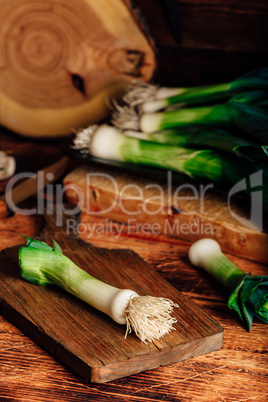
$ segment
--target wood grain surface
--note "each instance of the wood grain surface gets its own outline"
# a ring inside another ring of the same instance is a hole
[[[1,124],[21,135],[44,138],[65,136],[74,130],[102,119],[110,114],[110,105],[115,98],[119,98],[125,85],[133,79],[150,80],[154,73],[156,65],[154,49],[152,38],[148,38],[144,29],[144,22],[138,19],[130,1],[116,0],[109,2],[102,0],[78,0],[74,1],[66,0],[37,1],[17,0],[0,0],[1,70],[0,83],[1,105]]]
[[[133,333],[124,338],[125,327],[116,324],[108,317],[56,288],[34,286],[21,279],[18,261],[18,247],[6,249],[0,255],[0,297],[2,301],[0,308],[2,315],[18,327],[54,356],[65,363],[80,375],[89,379],[93,382],[106,382],[153,368],[214,351],[222,347],[223,339],[223,331],[220,325],[158,275],[137,254],[130,250],[109,250],[105,248],[97,248],[64,232],[62,227],[57,227],[51,216],[49,222],[54,224],[42,235],[50,238],[49,244],[51,244],[51,235],[59,243],[65,255],[93,276],[116,287],[132,289],[141,295],[150,295],[169,298],[180,306],[175,309],[173,314],[177,321],[172,332],[154,343],[143,344]]]
[[[249,200],[242,196],[228,198],[228,192],[221,191],[207,183],[197,182],[191,182],[185,185],[185,179],[168,171],[161,180],[157,176],[147,177],[145,173],[141,175],[121,169],[113,169],[104,165],[92,166],[84,165],[75,169],[65,176],[63,180],[66,190],[66,196],[70,203],[79,204],[85,214],[94,214],[105,217],[113,221],[121,222],[132,228],[131,231],[148,231],[163,233],[168,236],[180,238],[187,241],[192,242],[205,237],[213,238],[218,241],[225,252],[264,263],[268,263],[268,234],[246,225],[250,223],[250,209]],[[82,231],[87,231],[84,225]]]
[[[248,1],[238,0],[173,0],[174,7],[170,16],[164,4],[170,1],[146,0],[136,0],[135,2],[146,19],[148,26],[155,41],[158,51],[158,59],[157,80],[167,85],[188,86],[202,85],[208,83],[222,82],[232,80],[244,73],[267,63],[267,57],[268,49],[266,41],[268,34],[268,6],[266,0],[257,0],[253,3]],[[170,20],[173,20],[179,33],[179,38],[175,37]]]
[[[156,272],[220,323],[224,330],[224,344],[220,350],[204,355],[102,384],[91,384],[48,354],[33,341],[0,315],[0,402],[77,402],[94,400],[98,402],[156,402],[160,401],[175,402],[268,402],[268,368],[267,349],[268,341],[267,326],[256,319],[250,333],[245,330],[234,312],[229,310],[226,305],[227,295],[224,289],[203,271],[190,265],[187,256],[189,244],[179,239],[172,239],[161,234],[152,236],[147,234],[129,232],[119,224],[105,231],[93,230],[100,224],[104,228],[107,222],[92,215],[84,221],[92,231],[80,234],[94,246],[115,249],[127,248],[134,251],[154,268]],[[267,63],[267,0],[258,0],[253,3],[236,0],[177,1],[182,36],[179,43],[174,37],[164,10],[164,1],[150,0],[134,0],[142,11],[158,49],[158,67],[156,81],[168,85],[197,85],[228,81],[252,69]],[[34,172],[61,158],[60,142],[35,141],[19,137],[1,127],[1,148],[16,157],[17,172],[28,171]],[[40,233],[43,216],[32,216],[25,225],[20,215],[1,222],[0,235],[1,249],[21,243],[21,227],[30,234]],[[239,267],[256,275],[267,274],[267,265],[228,255]],[[37,198],[33,197],[23,205],[27,208],[36,204]],[[4,192],[7,181],[0,182],[0,192]]]
[[[56,360],[0,315],[0,400],[4,402],[10,401],[37,402],[54,401],[58,402],[92,400],[104,402],[108,399],[115,402],[125,401],[134,402],[138,401],[155,402],[161,401],[176,402],[182,401],[205,402],[266,402],[268,397],[267,387],[268,371],[267,351],[268,337],[266,325],[256,319],[250,333],[245,330],[234,312],[229,310],[226,305],[227,296],[225,290],[203,271],[190,265],[187,256],[189,244],[179,239],[172,239],[163,235],[150,236],[139,233],[128,233],[124,229],[119,236],[121,226],[113,226],[113,230],[102,231],[94,230],[100,223],[104,228],[107,223],[104,218],[88,217],[84,222],[92,228],[91,233],[80,234],[94,246],[115,249],[127,248],[134,251],[153,267],[156,272],[220,323],[224,330],[224,343],[221,349],[212,353],[127,377],[103,384],[90,384],[64,365]],[[58,159],[61,155],[57,143],[36,143],[26,139],[22,139],[8,132],[1,131],[2,148],[14,155],[18,161],[18,171],[26,170],[35,171]],[[6,247],[21,243],[20,235],[14,240],[14,226],[23,227],[22,216],[14,216],[12,225],[6,220],[1,223],[1,245]],[[227,256],[242,269],[256,275],[267,274],[267,266],[237,257],[229,255]],[[30,229],[40,233],[40,217],[32,217]],[[26,206],[36,203],[34,197]],[[1,189],[3,193],[5,183],[1,182]]]

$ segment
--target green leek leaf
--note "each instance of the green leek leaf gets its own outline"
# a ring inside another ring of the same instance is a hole
[[[25,245],[31,248],[42,249],[50,251],[53,249],[50,246],[43,242],[37,241],[39,240],[32,239],[28,237],[21,235],[27,240]]]
[[[257,171],[258,170],[262,170],[264,175],[268,177],[268,146],[266,145],[261,146],[257,145],[240,145],[236,147],[235,146],[233,150],[238,156],[243,158],[247,160],[252,164],[253,164]]]
[[[230,103],[235,102],[251,104],[259,106],[262,105],[262,102],[267,101],[268,97],[268,91],[263,91],[265,90],[261,91],[256,91],[244,92],[237,94],[228,101]]]

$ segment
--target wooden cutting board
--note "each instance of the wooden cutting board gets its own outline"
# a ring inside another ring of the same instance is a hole
[[[173,310],[177,321],[174,330],[164,337],[153,343],[143,344],[133,332],[125,338],[125,327],[115,323],[107,316],[55,286],[43,287],[34,285],[21,279],[18,262],[19,245],[3,250],[0,254],[0,309],[2,316],[11,322],[58,360],[64,363],[80,375],[97,383],[107,382],[115,379],[211,352],[221,348],[223,343],[223,329],[217,322],[155,272],[144,260],[131,250],[111,250],[94,247],[80,239],[72,237],[63,229],[56,226],[54,218],[51,216],[47,218],[47,225],[41,238],[51,245],[52,238],[58,241],[65,254],[81,267],[96,277],[120,288],[130,288],[141,294],[167,297],[178,303],[180,307]]]

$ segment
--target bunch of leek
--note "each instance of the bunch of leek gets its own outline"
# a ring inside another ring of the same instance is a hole
[[[151,342],[162,337],[172,330],[176,319],[171,315],[174,307],[179,307],[172,301],[165,298],[149,296],[140,296],[132,290],[126,289],[118,289],[95,278],[79,267],[63,254],[58,242],[53,241],[54,249],[45,243],[33,239],[27,238],[26,247],[21,247],[19,251],[19,260],[22,278],[36,285],[56,285],[79,298],[92,306],[108,315],[116,322],[120,324],[126,324],[126,336],[133,329],[136,334],[143,343]]]
[[[199,240],[192,245],[189,250],[189,259],[192,264],[196,266],[204,269],[225,287],[230,293],[227,304],[230,309],[234,309],[245,324],[248,331],[250,331],[252,326],[254,316],[268,324],[268,276],[252,276],[244,272],[232,262],[223,254],[219,245],[215,240],[206,238]]]
[[[76,133],[73,146],[84,154],[88,153],[99,158],[127,162],[127,163],[153,166],[178,172],[193,178],[209,180],[229,186],[261,169],[261,165],[252,158],[244,157],[240,147],[265,147],[268,143],[268,68],[263,68],[248,74],[230,83],[211,86],[191,88],[160,88],[150,84],[140,83],[135,83],[129,88],[123,99],[125,104],[117,105],[110,122],[99,126],[94,125]],[[265,174],[263,190],[264,208],[268,207],[268,179]]]

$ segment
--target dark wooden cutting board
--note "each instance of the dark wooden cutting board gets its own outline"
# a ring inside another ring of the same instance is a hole
[[[41,238],[51,245],[52,238],[58,241],[64,253],[82,268],[98,278],[120,288],[130,288],[139,293],[167,297],[178,303],[180,307],[173,310],[177,321],[174,330],[164,337],[153,343],[143,344],[133,332],[124,339],[125,327],[115,323],[107,316],[55,286],[44,287],[33,285],[21,279],[18,262],[19,245],[3,250],[0,254],[0,309],[2,315],[45,349],[50,354],[71,368],[80,375],[98,383],[111,381],[115,379],[211,352],[221,348],[223,343],[223,329],[217,322],[155,272],[146,262],[133,251],[126,249],[111,250],[94,247],[80,239],[72,237],[62,228],[56,226],[54,218],[50,216],[47,220],[47,225]]]

